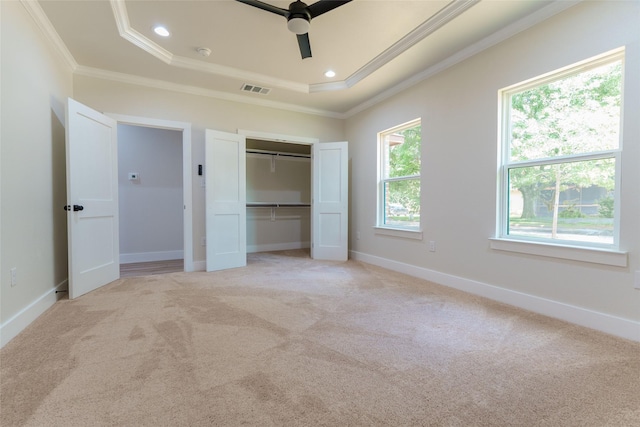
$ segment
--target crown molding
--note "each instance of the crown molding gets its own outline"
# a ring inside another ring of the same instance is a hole
[[[79,75],[122,83],[187,94],[207,97],[221,100],[289,111],[294,112],[321,116],[331,118],[343,119],[344,115],[341,113],[318,109],[304,107],[297,105],[262,99],[255,99],[250,97],[218,91],[206,89],[194,86],[173,83],[162,80],[154,79],[89,67],[79,65],[75,71],[75,75]]]
[[[54,46],[55,50],[59,53],[70,70],[73,72],[78,68],[78,64],[70,52],[53,26],[38,2],[33,0],[21,0],[21,3],[30,15],[37,26],[45,36],[50,43]]]
[[[174,55],[137,31],[130,26],[126,5],[124,0],[111,0],[110,2],[118,30],[121,37],[164,62],[170,65]]]
[[[397,85],[391,88],[386,90],[353,108],[343,114],[344,118],[348,118],[373,106],[413,86],[418,83],[431,77],[507,39],[580,3],[585,0],[556,0],[547,6],[519,20],[496,32],[465,48]]]
[[[125,0],[110,0],[111,6],[119,33],[121,37],[138,47],[169,65],[185,69],[253,82],[258,82],[262,84],[283,89],[304,93],[309,93],[309,85],[282,79],[275,78],[259,73],[249,72],[239,69],[205,62],[185,57],[175,55],[160,46],[133,28],[130,24]]]
[[[261,74],[242,70],[217,64],[207,63],[194,59],[178,56],[174,56],[170,64],[176,66],[194,71],[198,71],[222,76],[253,83],[259,82],[265,86],[276,87],[302,93],[308,93],[308,85],[267,76]]]
[[[259,106],[338,119],[347,119],[409,88],[414,85],[539,23],[580,3],[585,0],[558,0],[454,54],[397,85],[384,91],[344,113],[303,107],[297,105],[261,99],[185,85],[82,66],[77,63],[36,0],[20,0],[38,27],[52,44],[74,74],[182,93],[196,95]],[[242,78],[256,82],[258,76],[271,86],[283,87],[274,83],[272,78],[258,74],[244,72],[232,68],[209,64],[187,58],[176,57],[169,53],[172,62],[193,70],[211,72],[233,78]],[[128,24],[124,0],[111,0],[114,11],[121,18],[116,18],[119,32],[122,24]],[[327,90],[341,90],[351,87],[346,80],[336,82],[321,84],[327,86]],[[478,1],[457,2],[459,7],[471,6]],[[418,27],[424,32],[428,32],[427,23]],[[395,56],[401,54],[399,49]],[[296,91],[301,92],[299,86]],[[443,13],[444,9],[437,14]]]
[[[382,67],[434,32],[478,3],[481,0],[454,0],[402,38],[354,73],[345,79],[345,81],[339,82],[342,86],[338,89],[351,88]],[[335,83],[323,83],[310,85],[310,93],[338,90]]]
[[[365,65],[344,80],[326,83],[306,84],[246,71],[231,67],[208,63],[184,57],[174,55],[131,27],[126,6],[126,0],[110,0],[111,5],[118,30],[121,37],[171,66],[217,75],[230,78],[244,80],[301,93],[315,93],[342,90],[351,88],[413,46],[479,2],[481,0],[454,0]]]

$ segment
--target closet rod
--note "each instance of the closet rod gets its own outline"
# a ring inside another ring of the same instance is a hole
[[[276,151],[265,150],[253,149],[247,149],[246,152],[249,153],[258,154],[271,155],[288,157],[292,157],[311,158],[311,154],[293,153],[284,153]]]
[[[302,203],[264,203],[256,202],[254,203],[246,203],[246,207],[263,207],[268,208],[289,207],[308,207],[312,206],[310,204]]]

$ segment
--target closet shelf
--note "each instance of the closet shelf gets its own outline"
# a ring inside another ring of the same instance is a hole
[[[283,203],[263,202],[247,202],[245,207],[251,207],[256,208],[260,207],[265,208],[269,208],[290,207],[308,207],[312,206],[308,203]]]

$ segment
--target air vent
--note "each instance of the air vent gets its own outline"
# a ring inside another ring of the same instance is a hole
[[[264,95],[266,95],[270,93],[271,89],[253,85],[248,84],[244,84],[241,89],[242,91],[254,93]]]

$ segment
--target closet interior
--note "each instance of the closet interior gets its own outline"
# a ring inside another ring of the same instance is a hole
[[[247,253],[309,248],[311,229],[311,145],[259,140],[246,138],[246,189]]]

